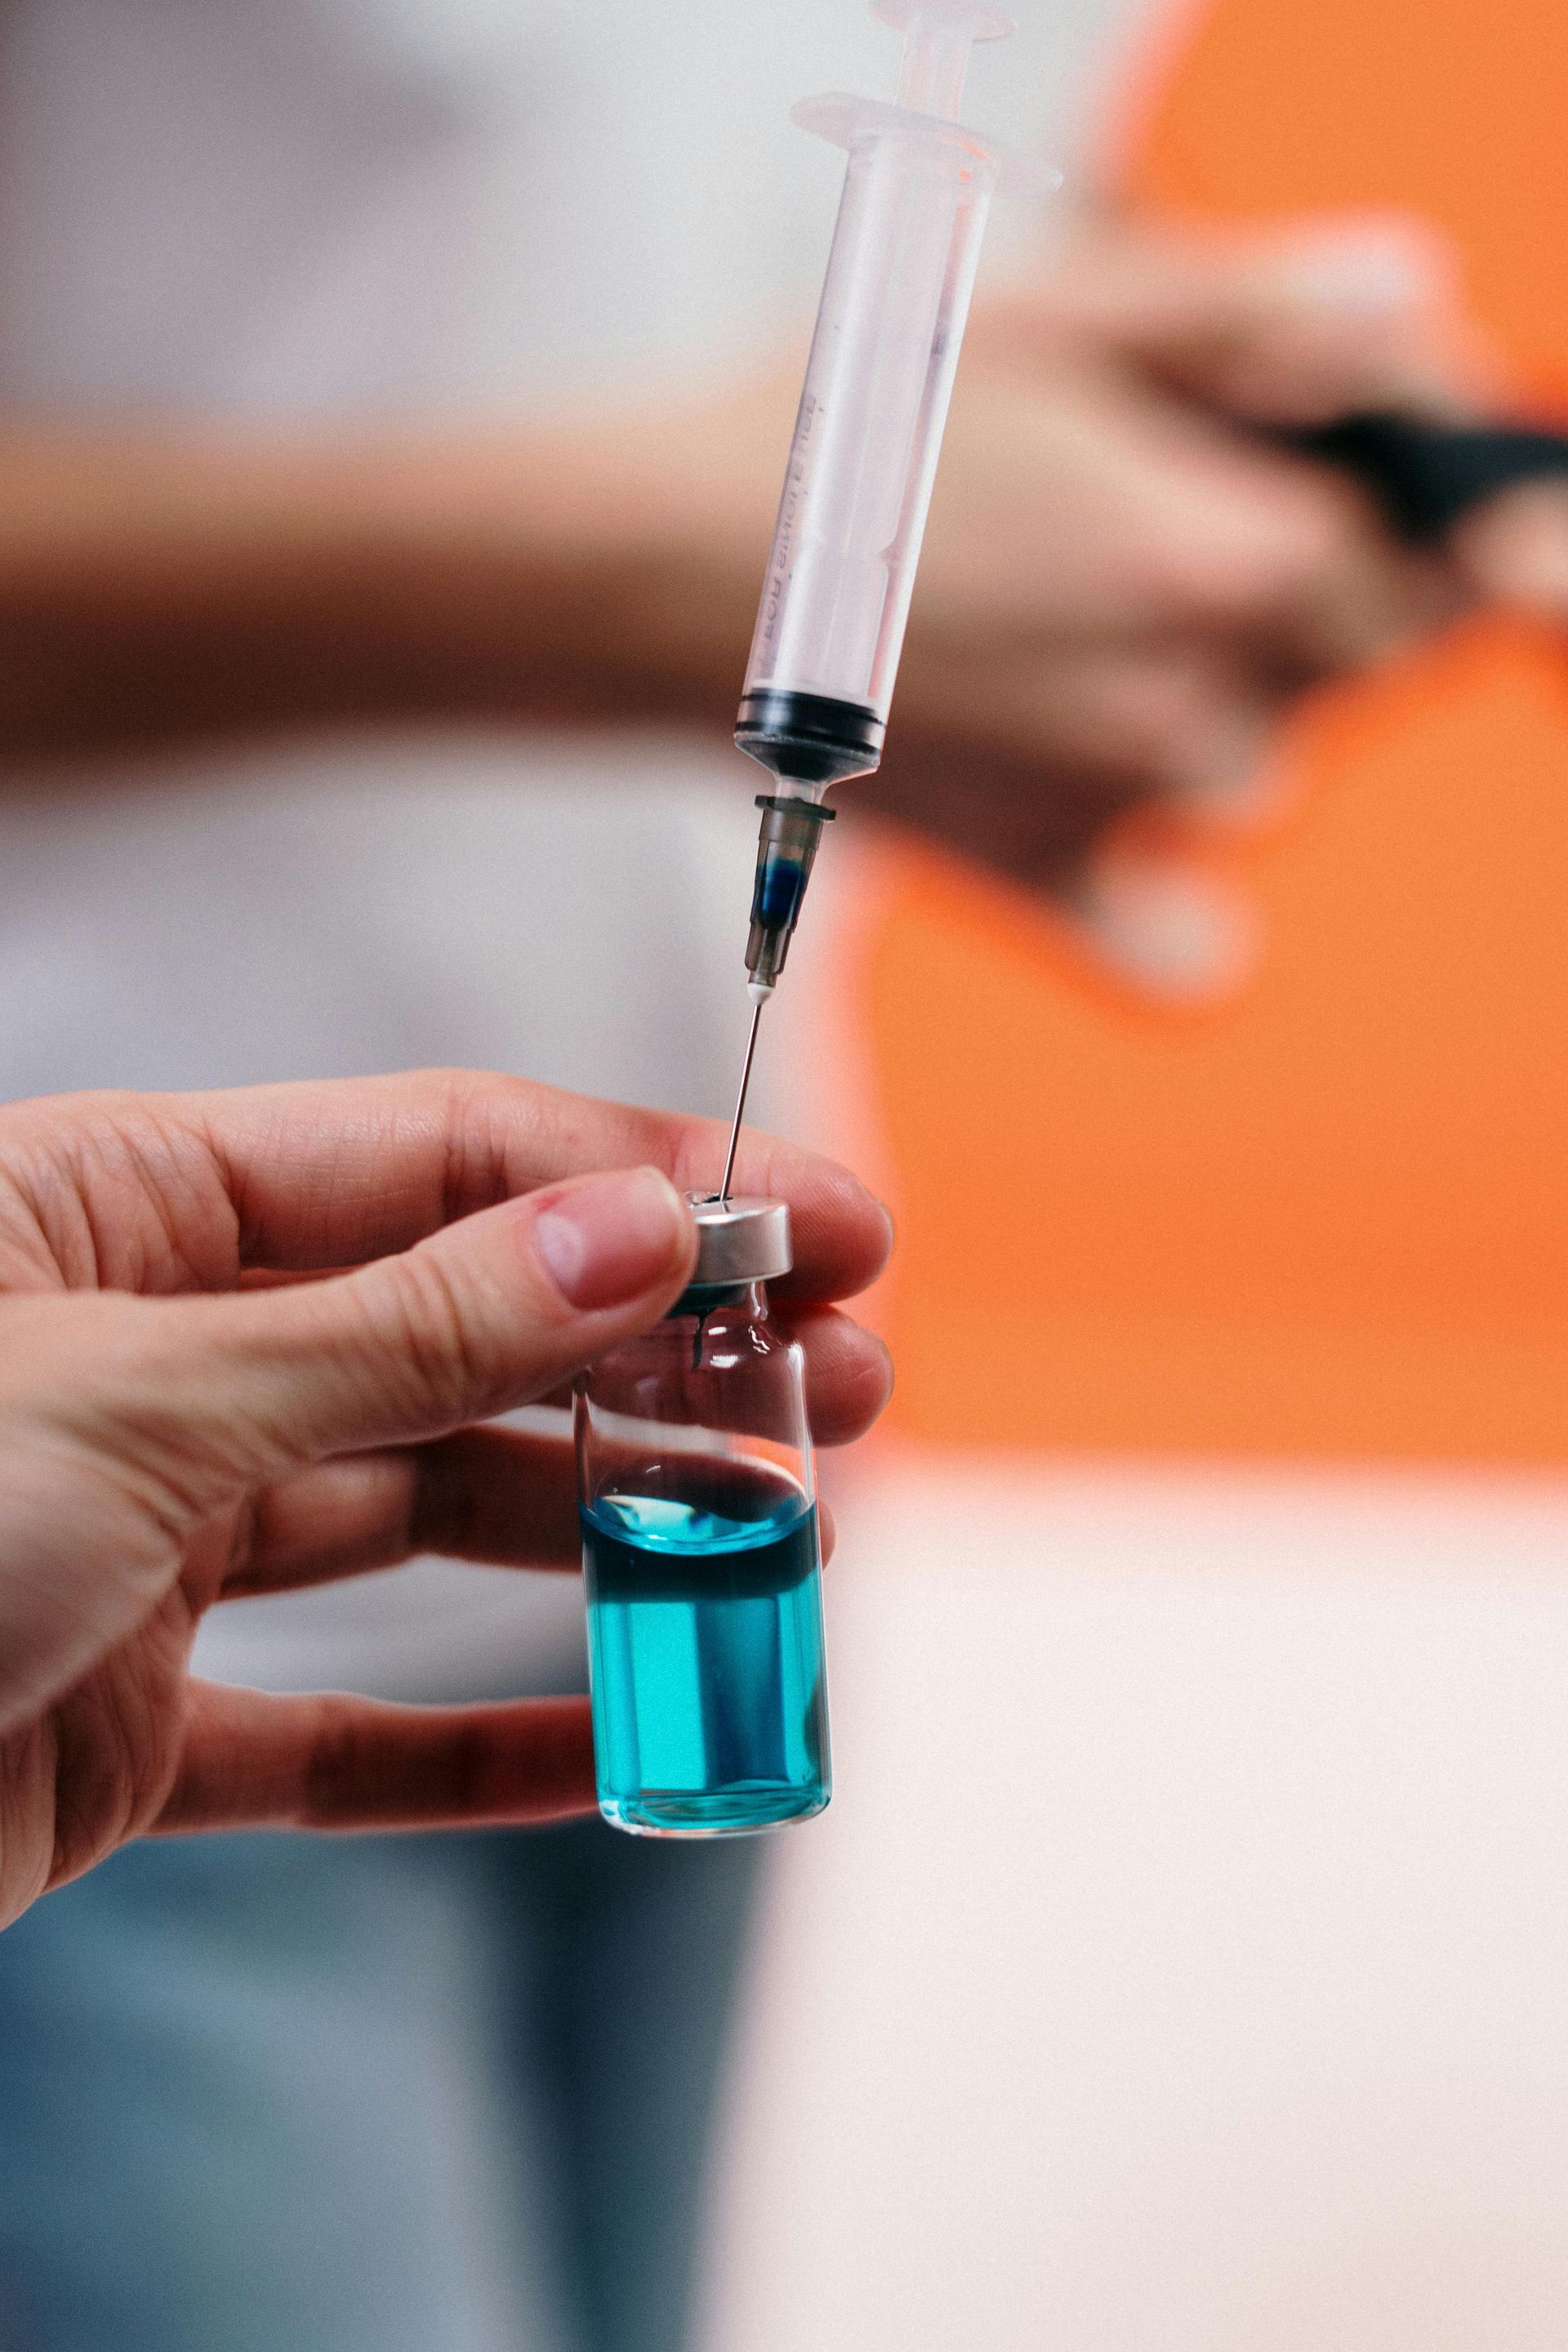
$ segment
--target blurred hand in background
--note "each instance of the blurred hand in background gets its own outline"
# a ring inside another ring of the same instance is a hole
[[[1309,424],[1367,407],[1441,418],[1500,411],[1507,397],[1485,351],[1459,317],[1440,247],[1414,224],[1345,222],[1225,241],[1110,221],[1083,226],[1035,289],[977,310],[953,405],[884,771],[861,794],[1055,898],[1125,972],[1157,988],[1199,992],[1229,971],[1237,931],[1215,887],[1155,856],[1119,864],[1102,854],[1135,810],[1157,811],[1169,852],[1268,813],[1268,760],[1302,696],[1384,662],[1489,598],[1568,613],[1568,504],[1560,491],[1516,492],[1435,552],[1402,544],[1353,481],[1270,445],[1257,427]]]

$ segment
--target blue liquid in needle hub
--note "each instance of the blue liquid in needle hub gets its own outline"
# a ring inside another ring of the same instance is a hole
[[[697,1504],[637,1496],[603,1495],[582,1512],[596,1766],[601,1811],[623,1827],[655,1834],[714,1835],[753,1830],[819,1812],[830,1795],[816,1511],[793,1486],[785,1494],[770,1485],[766,1517],[739,1520]]]

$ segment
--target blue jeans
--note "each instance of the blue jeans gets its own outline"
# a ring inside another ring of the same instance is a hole
[[[0,1939],[0,2347],[6,2352],[677,2352],[684,2341],[705,2142],[758,1858],[756,1843],[647,1846],[594,1823],[531,1833],[350,1840],[257,1835],[141,1845],[41,1904]]]

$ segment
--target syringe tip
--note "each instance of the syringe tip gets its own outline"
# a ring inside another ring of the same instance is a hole
[[[776,983],[773,982],[764,982],[753,979],[747,982],[747,993],[752,1003],[760,1009],[771,998]]]

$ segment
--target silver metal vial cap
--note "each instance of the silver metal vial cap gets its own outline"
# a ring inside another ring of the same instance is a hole
[[[728,1285],[768,1280],[790,1272],[793,1264],[790,1211],[786,1202],[760,1197],[733,1196],[721,1202],[715,1195],[688,1194],[699,1234],[698,1258],[690,1278],[691,1285]]]

